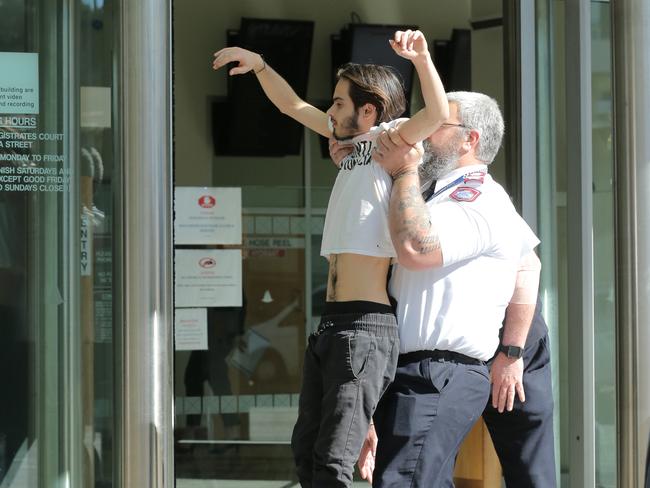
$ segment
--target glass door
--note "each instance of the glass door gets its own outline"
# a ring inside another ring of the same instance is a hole
[[[173,60],[174,81],[175,291],[175,475],[178,488],[237,487],[297,487],[289,438],[296,418],[305,340],[318,323],[326,299],[327,261],[320,256],[321,235],[330,191],[337,172],[329,157],[326,144],[315,134],[291,123],[267,102],[253,75],[228,78],[226,71],[212,72],[212,53],[227,45],[239,45],[264,52],[266,61],[286,78],[301,97],[322,108],[331,105],[333,70],[341,64],[333,53],[332,39],[360,17],[328,6],[293,0],[289,3],[273,2],[273,6],[227,2],[201,3],[173,2],[174,49]],[[349,7],[363,14],[362,24],[420,25],[445,72],[449,90],[475,89],[493,96],[504,106],[503,73],[503,14],[500,2],[447,2],[396,9],[394,1],[382,0],[378,8],[367,9],[367,2],[356,0]],[[458,482],[489,486],[488,477],[500,477],[486,429],[478,424],[461,454]],[[501,152],[491,170],[502,183],[507,182],[506,154]],[[413,111],[421,105],[418,88],[413,89]],[[367,482],[355,478],[355,486],[367,486]]]
[[[557,435],[562,487],[570,487],[574,479],[594,479],[594,485],[600,487],[617,487],[617,443],[616,406],[617,388],[616,333],[615,208],[614,189],[612,61],[612,9],[609,1],[592,1],[578,16],[568,1],[536,1],[537,97],[538,208],[543,268],[541,290],[546,310],[545,315],[551,331]],[[569,156],[579,143],[568,120],[575,121],[579,110],[583,131],[578,139],[586,141],[590,156],[581,163],[577,158]],[[574,244],[586,227],[592,243],[579,251],[588,258],[588,266],[577,265]],[[568,34],[580,28],[588,40],[588,52],[569,45]],[[589,291],[579,299],[571,299],[577,274],[585,276],[580,282]],[[578,170],[589,189],[580,203],[576,202]],[[584,84],[578,92],[586,100],[578,102],[568,96],[569,90],[576,95],[574,79],[584,75]],[[590,310],[578,323],[570,320],[571,314],[584,307]],[[571,430],[583,423],[585,432],[578,436]],[[581,63],[587,58],[585,73],[578,74],[577,66]],[[584,419],[593,417],[588,426]]]
[[[614,133],[612,46],[612,4],[608,1],[591,1],[592,97],[593,209],[594,257],[593,262],[594,284],[595,385],[596,455],[595,469],[596,487],[613,488],[617,486],[617,452],[618,437],[617,420],[616,301],[615,238],[615,212],[614,173],[615,169],[613,137]]]
[[[0,21],[0,349],[0,389],[4,398],[0,405],[0,487],[112,486],[114,429],[113,424],[113,300],[115,283],[113,210],[119,197],[113,110],[113,2],[9,1],[2,2]]]

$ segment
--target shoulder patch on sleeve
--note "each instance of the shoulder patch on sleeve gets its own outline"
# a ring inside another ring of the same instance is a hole
[[[456,189],[451,193],[450,198],[451,198],[457,201],[467,202],[471,202],[477,199],[481,194],[481,193],[478,189],[465,186],[461,186]]]

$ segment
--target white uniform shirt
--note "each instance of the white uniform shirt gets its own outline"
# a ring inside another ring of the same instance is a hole
[[[436,189],[441,189],[461,176],[474,172],[468,179],[437,195],[427,203],[433,225],[438,232],[444,264],[439,268],[411,271],[396,264],[390,283],[390,293],[398,302],[397,315],[400,332],[400,353],[421,350],[450,350],[483,360],[491,359],[498,345],[498,333],[509,301],[513,293],[519,259],[530,252],[540,242],[517,212],[502,187],[486,173],[481,184],[481,172],[487,172],[486,164],[458,168],[437,182]]]
[[[368,133],[355,137],[350,141],[355,147],[353,152],[341,161],[338,174],[330,196],[324,226],[321,250],[321,255],[327,257],[331,254],[350,253],[379,257],[392,257],[396,255],[390,236],[388,225],[388,213],[392,179],[381,166],[372,159],[371,154],[377,137],[381,131],[395,126],[402,118],[372,128]]]

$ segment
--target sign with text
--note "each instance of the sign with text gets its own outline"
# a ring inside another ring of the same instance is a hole
[[[175,254],[175,307],[211,307],[242,306],[242,257],[241,250],[182,250],[176,249]]]
[[[80,260],[81,276],[92,276],[92,256],[93,258],[92,249],[92,230],[91,217],[85,213],[82,213],[80,231]]]
[[[233,188],[175,187],[175,244],[179,245],[188,244],[241,244],[242,235],[241,210],[241,188]]]
[[[244,239],[244,248],[249,249],[304,249],[305,245],[305,239],[297,237],[252,237]]]
[[[111,115],[112,111],[111,102],[111,87],[82,86],[80,89],[80,123],[82,128],[111,128]]]
[[[175,344],[175,350],[208,350],[207,323],[207,308],[188,308],[186,309],[175,309],[175,326],[174,330]]]
[[[0,114],[39,114],[39,86],[38,53],[31,53],[0,52]]]

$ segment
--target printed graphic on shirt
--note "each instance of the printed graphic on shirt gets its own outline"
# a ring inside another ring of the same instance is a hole
[[[357,165],[361,166],[370,164],[372,152],[372,141],[361,141],[356,143],[355,144],[355,148],[353,152],[341,162],[339,170],[352,171]]]
[[[475,200],[480,196],[481,192],[475,188],[468,187],[462,186],[464,187],[458,187],[449,197],[457,201],[471,202]]]

